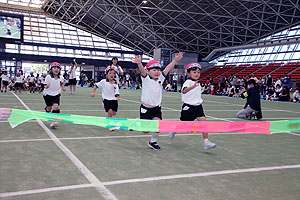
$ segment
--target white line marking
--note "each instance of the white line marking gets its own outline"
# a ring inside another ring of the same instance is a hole
[[[203,177],[218,175],[235,174],[242,173],[257,172],[275,170],[289,169],[293,169],[300,168],[300,165],[284,165],[282,166],[265,167],[259,168],[250,168],[246,169],[228,170],[219,171],[207,172],[198,173],[184,174],[179,175],[161,176],[155,177],[141,178],[133,179],[121,180],[105,182],[102,183],[107,186],[109,185],[113,185],[131,183],[145,182],[152,181],[157,181],[175,179],[184,178]]]
[[[33,194],[46,193],[44,192],[61,191],[66,190],[79,189],[84,188],[95,187],[91,184],[82,184],[78,185],[64,186],[58,187],[54,187],[42,189],[27,190],[23,191],[11,192],[4,193],[0,193],[0,197],[8,197],[24,195]]]
[[[90,172],[88,168],[68,149],[53,133],[49,130],[41,120],[36,120],[41,127],[45,130],[48,135],[53,141],[65,154],[81,172],[89,181],[90,183],[94,185],[97,191],[101,194],[104,199],[111,200],[117,200],[117,199],[103,184],[100,180],[98,180],[96,176]],[[17,95],[13,93],[15,96],[27,110],[31,110]]]
[[[140,135],[122,136],[99,136],[83,137],[65,138],[58,138],[61,140],[79,140],[98,139],[115,139],[134,138],[145,138],[150,137],[152,136],[148,134],[146,135]],[[29,139],[11,140],[0,140],[0,143],[5,143],[22,142],[29,142],[48,141],[52,141],[52,139],[47,139]],[[250,133],[233,133],[230,132],[226,133],[214,133],[211,135],[225,135],[229,134],[234,135],[239,135],[252,134]],[[202,136],[202,133],[193,133],[189,134],[185,133],[180,133],[175,135],[178,136],[198,136],[198,135]],[[168,135],[164,134],[160,134],[160,137],[168,137]]]

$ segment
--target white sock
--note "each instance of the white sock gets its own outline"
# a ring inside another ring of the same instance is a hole
[[[208,142],[208,139],[204,139],[204,142]]]
[[[152,137],[150,142],[153,143],[153,142],[157,142],[159,134],[160,133],[154,133],[156,132],[152,133]]]

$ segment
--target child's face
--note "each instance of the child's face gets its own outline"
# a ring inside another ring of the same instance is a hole
[[[117,59],[113,59],[112,62],[115,66],[116,65],[118,61]]]
[[[200,76],[201,72],[200,74],[200,70],[201,69],[197,68],[194,70],[192,69],[191,71],[186,74],[192,79],[195,80],[199,80]]]
[[[52,66],[52,71],[53,75],[58,75],[60,72],[60,68],[56,66],[54,66],[53,68]]]
[[[154,79],[158,79],[161,73],[161,69],[159,68],[152,68],[148,70],[147,71],[150,77],[152,77]]]
[[[106,75],[107,79],[110,81],[114,80],[115,78],[115,71],[113,70],[109,70]]]

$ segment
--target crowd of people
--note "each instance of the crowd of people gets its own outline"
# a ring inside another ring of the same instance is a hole
[[[258,89],[262,98],[266,100],[275,101],[288,101],[299,102],[300,97],[299,95],[300,83],[300,79],[293,85],[291,79],[287,74],[279,78],[274,78],[270,75],[257,78],[253,75],[240,78],[234,75],[229,77],[221,77],[217,83],[213,81],[212,77],[207,83],[202,83],[203,87],[203,93],[205,94],[218,95],[222,95],[232,97],[241,97],[241,94],[247,89],[246,86],[247,81],[251,79],[255,80]],[[289,94],[292,93],[292,95]]]

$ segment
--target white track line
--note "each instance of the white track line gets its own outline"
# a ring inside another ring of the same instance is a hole
[[[96,190],[101,194],[104,199],[109,200],[117,200],[117,199],[103,184],[100,180],[98,180],[96,176],[90,172],[88,168],[68,149],[53,133],[49,130],[41,120],[36,120],[41,127],[45,130],[48,135],[53,141],[65,154],[81,172],[89,181],[90,183],[94,185]],[[17,95],[13,93],[15,96],[27,110],[31,110]]]
[[[238,174],[242,173],[257,172],[275,170],[289,169],[293,169],[300,168],[300,165],[285,165],[281,166],[266,167],[258,168],[250,168],[246,169],[228,170],[219,171],[207,172],[198,173],[184,174],[179,175],[161,176],[155,177],[141,178],[133,179],[121,180],[105,182],[102,183],[107,186],[110,185],[114,185],[132,183],[144,182],[155,181],[167,180],[183,178],[203,177],[211,176],[216,175]]]
[[[38,194],[47,192],[58,191],[70,190],[75,189],[79,189],[84,188],[95,187],[91,184],[82,184],[78,185],[64,186],[58,187],[54,187],[42,189],[27,190],[23,191],[14,192],[0,193],[0,197],[8,197],[24,195],[33,194]]]
[[[64,138],[58,138],[61,140],[76,140],[101,139],[115,139],[134,138],[147,138],[152,136],[148,134],[146,135],[139,135],[121,136],[98,136],[82,137]],[[52,139],[47,139],[29,139],[11,140],[0,140],[0,143],[5,143],[22,142],[29,142],[48,141],[52,141]],[[250,133],[233,133],[230,132],[226,133],[213,133],[213,135],[237,135],[244,134],[242,135],[248,134],[252,134]],[[202,133],[193,133],[189,134],[183,133],[185,134],[179,133],[181,134],[176,134],[176,138],[178,136],[196,136],[201,135],[202,137]],[[168,137],[168,135],[166,134],[162,134],[159,136],[164,137]]]

